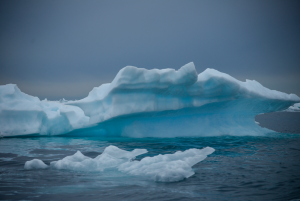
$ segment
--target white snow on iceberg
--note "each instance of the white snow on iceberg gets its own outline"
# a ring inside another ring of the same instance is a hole
[[[177,72],[173,69],[166,69],[160,70],[156,69],[150,70],[128,66],[120,70],[112,83],[104,84],[93,89],[86,98],[76,101],[41,101],[36,97],[29,96],[20,91],[16,85],[11,84],[0,86],[0,132],[5,136],[13,136],[33,134],[48,135],[66,134],[75,135],[96,135],[142,137],[165,137],[188,136],[227,135],[258,135],[271,131],[256,124],[253,118],[258,114],[283,110],[300,101],[299,97],[293,94],[287,94],[266,88],[256,81],[241,82],[230,76],[213,69],[207,69],[198,75],[193,62],[181,67]]]
[[[190,149],[182,152],[178,151],[173,154],[158,155],[153,157],[146,157],[139,161],[133,159],[137,156],[148,152],[146,149],[136,149],[132,151],[126,151],[112,145],[105,148],[103,153],[95,158],[94,159],[83,155],[79,150],[74,155],[66,157],[58,161],[54,161],[50,163],[50,168],[78,171],[104,171],[108,169],[114,169],[129,175],[143,177],[150,180],[162,182],[173,182],[182,180],[188,178],[194,174],[192,167],[194,165],[205,159],[207,155],[211,154],[215,151],[212,147],[208,147],[201,149]],[[31,169],[46,168],[47,166],[41,161],[37,159],[25,162],[25,169]]]

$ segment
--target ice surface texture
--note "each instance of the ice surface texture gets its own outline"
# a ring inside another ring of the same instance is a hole
[[[125,151],[113,145],[106,147],[103,153],[95,158],[94,159],[83,155],[79,150],[74,155],[66,157],[58,161],[54,161],[50,163],[50,168],[80,171],[104,171],[108,169],[115,169],[119,171],[130,175],[142,177],[155,181],[164,182],[173,182],[182,180],[191,176],[194,174],[192,166],[208,157],[206,156],[216,151],[212,148],[208,147],[201,149],[190,149],[182,152],[178,151],[173,154],[158,155],[153,157],[146,157],[139,161],[133,160],[136,156],[147,153],[147,149],[135,149],[132,151]],[[27,169],[44,169],[48,167],[41,160],[35,159],[34,160],[26,162],[24,168]]]
[[[255,124],[254,118],[257,114],[282,110],[300,101],[299,97],[293,94],[286,94],[278,91],[267,89],[257,82],[248,80],[241,82],[230,76],[213,69],[207,69],[198,75],[193,63],[188,63],[177,71],[173,69],[165,69],[161,70],[155,69],[150,70],[128,66],[120,70],[112,83],[104,84],[93,89],[86,98],[76,101],[40,101],[37,97],[33,97],[21,92],[16,85],[11,84],[0,86],[0,130],[4,136],[9,136],[33,134],[48,135],[68,134],[77,135],[96,135],[142,137],[165,137],[188,136],[223,135],[260,135],[270,131]]]
[[[0,86],[0,131],[5,136],[33,134],[37,133],[43,135],[53,135],[65,133],[88,125],[89,119],[79,107],[68,105],[53,101],[40,101],[39,98],[28,95],[20,91],[20,90],[15,84],[8,84],[6,85]]]

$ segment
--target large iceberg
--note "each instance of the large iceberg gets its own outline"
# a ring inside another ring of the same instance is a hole
[[[145,137],[207,136],[212,135],[260,135],[271,131],[261,127],[255,123],[254,118],[257,114],[283,110],[300,101],[299,97],[293,94],[288,94],[266,88],[256,81],[247,80],[242,82],[226,74],[213,69],[207,69],[198,75],[193,63],[188,63],[177,71],[173,69],[165,69],[161,70],[155,69],[150,70],[128,66],[120,70],[112,82],[93,89],[86,98],[75,101],[41,101],[36,97],[30,96],[20,91],[16,85],[11,84],[0,86],[0,132],[5,136],[12,136],[33,134],[48,135],[68,134],[73,135],[91,135],[114,136]]]
[[[192,169],[193,166],[203,160],[209,155],[213,153],[215,149],[208,147],[201,149],[197,149],[193,148],[185,151],[178,151],[172,154],[159,155],[151,157],[146,157],[139,161],[134,160],[136,156],[147,153],[147,149],[135,149],[132,151],[126,151],[119,148],[111,145],[106,147],[103,153],[95,158],[91,158],[83,155],[79,150],[74,155],[68,156],[60,160],[51,162],[49,167],[56,169],[60,169],[78,171],[103,171],[111,169],[115,169],[129,175],[143,177],[154,181],[165,182],[173,182],[182,180],[191,176],[195,173]],[[38,159],[34,159],[26,162],[24,168],[28,170],[35,169],[46,169],[48,166],[42,161]]]

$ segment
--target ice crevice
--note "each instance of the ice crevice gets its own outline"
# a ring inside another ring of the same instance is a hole
[[[133,159],[137,156],[147,153],[147,149],[135,149],[132,151],[125,151],[115,146],[111,145],[106,147],[103,153],[95,158],[91,158],[83,155],[79,150],[74,155],[68,156],[60,160],[51,162],[49,167],[42,161],[38,159],[34,159],[25,163],[24,167],[26,170],[45,169],[49,168],[76,171],[98,171],[102,172],[111,169],[133,176],[142,177],[153,181],[164,182],[173,182],[182,180],[191,176],[195,173],[191,167],[205,159],[208,155],[213,153],[215,150],[210,147],[199,149],[192,148],[185,151],[178,151],[173,154],[158,155],[151,157],[145,157],[139,161]]]
[[[124,136],[131,137],[167,137],[190,136],[224,135],[261,135],[271,131],[256,124],[254,118],[257,114],[284,110],[296,103],[300,103],[300,98],[294,94],[288,94],[266,88],[256,81],[247,80],[244,82],[237,80],[229,75],[213,69],[207,69],[198,75],[193,63],[189,63],[177,70],[171,69],[154,69],[150,70],[128,66],[121,69],[112,82],[94,88],[87,97],[76,101],[40,101],[40,99],[21,92],[15,84],[0,85],[0,132],[5,136],[19,136],[32,134],[45,135],[59,135],[63,134],[80,135]]]

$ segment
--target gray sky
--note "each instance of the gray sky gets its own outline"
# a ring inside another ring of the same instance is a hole
[[[40,98],[57,99],[63,98],[70,99],[77,99],[85,97],[92,88],[111,81],[120,69],[128,65],[151,69],[173,68],[177,69],[189,62],[193,61],[199,73],[209,67],[231,75],[239,80],[255,79],[268,88],[300,95],[300,1],[253,0],[189,1],[166,0],[162,1],[98,1],[94,0],[82,1],[71,0],[67,1],[45,0],[27,1],[1,0],[0,5],[0,84],[16,83],[23,92]]]

